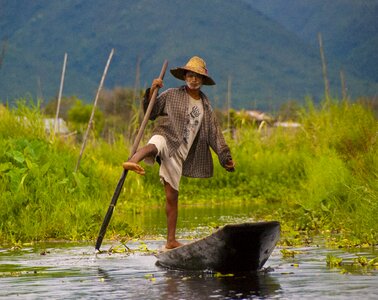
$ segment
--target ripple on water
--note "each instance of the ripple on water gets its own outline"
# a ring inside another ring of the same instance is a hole
[[[265,266],[274,269],[270,272],[263,272],[252,274],[220,274],[209,272],[185,272],[166,270],[155,266],[156,259],[153,254],[149,254],[139,251],[132,253],[95,254],[93,245],[83,244],[75,245],[47,244],[40,248],[26,248],[19,251],[1,250],[0,255],[1,262],[0,273],[0,296],[11,298],[22,297],[30,299],[57,298],[61,299],[77,298],[138,299],[297,299],[356,299],[363,295],[365,299],[377,299],[377,270],[343,273],[343,268],[327,268],[326,259],[328,254],[341,257],[346,261],[351,261],[358,255],[372,255],[368,252],[352,253],[318,247],[309,247],[297,249],[299,254],[289,258],[284,258],[279,248],[275,249]],[[164,241],[146,241],[147,248],[154,250],[160,249]],[[133,250],[138,250],[141,245],[138,241],[127,244]],[[107,244],[102,247],[108,250],[112,245]]]

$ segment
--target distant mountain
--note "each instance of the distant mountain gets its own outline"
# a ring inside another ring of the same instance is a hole
[[[376,82],[378,82],[378,0],[363,0],[359,1],[351,0],[263,0],[244,0],[253,7],[257,9],[270,18],[281,24],[290,31],[296,34],[306,42],[314,46],[318,46],[317,34],[320,32],[322,34],[324,46],[328,56],[329,60],[338,60],[343,64],[345,68],[355,72],[359,77]]]
[[[302,101],[307,94],[318,100],[323,96],[323,84],[319,52],[316,43],[310,43],[302,36],[260,7],[249,5],[247,0],[196,0],[186,1],[164,0],[157,1],[149,0],[134,1],[130,0],[70,0],[60,1],[38,0],[34,1],[22,0],[0,0],[0,45],[3,50],[3,59],[0,68],[0,100],[4,102],[25,96],[40,97],[48,100],[56,96],[58,92],[64,53],[69,53],[63,95],[77,95],[88,102],[93,100],[110,51],[114,47],[115,53],[105,81],[105,88],[111,89],[116,86],[145,87],[158,75],[164,60],[168,59],[170,68],[185,64],[191,55],[200,55],[206,60],[210,74],[218,84],[214,87],[205,88],[215,106],[224,107],[229,80],[231,84],[232,107],[240,108],[274,109],[287,100],[294,99]],[[367,76],[354,71],[345,75],[351,95],[377,95],[378,83]],[[329,77],[335,95],[340,94],[339,70],[347,60],[329,59]],[[167,72],[165,79],[165,87],[182,84]],[[139,82],[135,80],[139,61]],[[325,45],[329,47],[325,37]]]

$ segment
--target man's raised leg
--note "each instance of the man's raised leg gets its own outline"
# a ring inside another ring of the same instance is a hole
[[[145,158],[150,156],[154,157],[157,155],[158,151],[155,145],[153,144],[149,144],[139,149],[128,161],[123,163],[123,167],[124,169],[136,172],[137,174],[144,175],[145,171],[138,163]]]

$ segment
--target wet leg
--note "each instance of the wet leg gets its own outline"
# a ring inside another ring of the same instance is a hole
[[[166,249],[172,249],[183,245],[177,241],[175,236],[176,230],[177,221],[178,213],[178,191],[172,188],[169,183],[165,182],[164,184],[166,196],[166,205],[167,227],[167,236]]]

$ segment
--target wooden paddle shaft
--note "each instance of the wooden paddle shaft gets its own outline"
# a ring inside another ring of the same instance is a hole
[[[154,90],[152,95],[143,120],[141,126],[139,130],[136,138],[132,147],[131,153],[130,157],[134,155],[137,150],[138,147],[148,121],[152,110],[156,100],[159,88],[154,89]],[[163,65],[159,77],[159,79],[163,80],[166,70],[168,64],[167,60],[166,60]]]
[[[104,237],[116,204],[128,172],[128,170],[124,170],[118,183],[112,198],[100,230],[96,243],[95,248],[96,251],[99,251]],[[145,129],[147,123],[156,100],[158,92],[158,87],[153,92],[148,106],[146,111],[140,128],[131,150],[130,159],[134,155],[137,150]],[[160,72],[159,79],[163,80],[168,63],[166,59]]]

